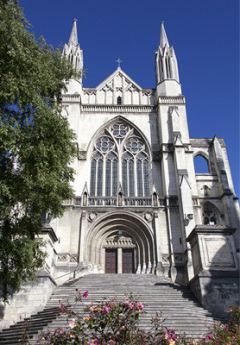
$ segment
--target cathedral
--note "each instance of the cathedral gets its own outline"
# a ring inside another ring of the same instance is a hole
[[[77,136],[78,159],[73,163],[76,174],[74,186],[76,198],[65,201],[66,211],[63,218],[50,223],[59,239],[55,246],[54,268],[58,276],[74,270],[76,275],[90,272],[99,273],[126,273],[163,275],[180,284],[189,284],[200,299],[204,299],[204,289],[212,275],[212,284],[222,286],[221,277],[229,275],[232,280],[238,271],[237,256],[239,252],[239,215],[238,202],[235,195],[224,140],[219,138],[190,138],[186,113],[186,102],[181,90],[177,60],[174,48],[170,45],[162,21],[159,47],[155,55],[156,88],[146,89],[139,85],[119,67],[97,87],[85,88],[82,83],[82,79],[69,81],[67,92],[63,94],[63,112]],[[78,41],[77,28],[75,19],[69,41],[63,48],[63,56],[70,59],[77,71],[83,70],[83,52]],[[199,155],[208,167],[208,173],[195,173],[194,160]],[[228,290],[234,289],[232,282]]]
[[[224,140],[216,136],[212,138],[189,138],[185,98],[182,94],[176,55],[173,46],[170,46],[164,26],[162,21],[159,47],[155,54],[156,86],[150,89],[143,88],[122,70],[120,66],[109,76],[97,86],[85,88],[81,79],[71,79],[62,97],[62,113],[69,121],[71,128],[75,131],[78,156],[72,164],[76,172],[73,186],[75,198],[64,201],[65,212],[62,218],[56,219],[46,218],[43,235],[47,243],[48,255],[44,269],[39,273],[39,280],[50,279],[52,285],[61,284],[71,279],[92,273],[102,273],[156,275],[170,278],[175,283],[189,286],[200,302],[210,310],[214,309],[221,313],[238,301],[239,283],[239,204],[235,194]],[[71,60],[76,70],[80,72],[83,68],[83,52],[78,41],[76,19],[74,21],[68,44],[64,45],[63,56]],[[203,173],[195,173],[194,160],[199,157],[209,170]],[[47,288],[50,294],[53,288],[49,284]]]

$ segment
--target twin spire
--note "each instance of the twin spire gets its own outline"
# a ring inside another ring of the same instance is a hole
[[[173,46],[170,46],[168,40],[164,26],[164,22],[161,22],[160,44],[158,50],[155,55],[155,60],[156,76],[157,84],[158,84],[165,80],[174,80],[178,82],[179,84],[179,77],[177,59],[174,50]]]
[[[174,50],[172,46],[170,47],[164,26],[164,22],[161,22],[160,44],[158,50],[155,55],[155,61],[156,75],[157,85],[165,80],[176,80],[179,84],[179,77],[177,59]],[[71,33],[68,44],[64,44],[63,56],[68,58],[72,61],[73,65],[77,72],[80,72],[83,68],[83,52],[80,48],[78,40],[77,27],[77,21],[78,20],[74,19],[73,25]]]
[[[68,44],[65,44],[64,46],[62,55],[72,61],[73,65],[73,66],[77,72],[80,72],[83,68],[83,52],[80,48],[80,45],[78,41],[77,28],[77,19],[74,19],[73,25],[71,33]]]
[[[77,29],[77,19],[74,19],[73,25],[71,33],[68,44],[69,47],[72,43],[73,46],[77,46],[79,44],[78,40]]]
[[[169,47],[169,43],[168,40],[164,26],[164,22],[162,20],[161,25],[160,40],[160,47],[164,48],[165,46]]]

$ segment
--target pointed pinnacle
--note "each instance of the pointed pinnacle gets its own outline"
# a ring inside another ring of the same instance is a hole
[[[70,46],[71,44],[75,46],[79,45],[78,44],[77,26],[76,23],[77,23],[77,19],[75,18],[74,20],[72,29],[68,44]]]
[[[169,46],[169,44],[167,36],[165,30],[164,26],[164,22],[162,20],[161,24],[161,28],[160,41],[160,47],[163,48],[166,46],[170,47]]]

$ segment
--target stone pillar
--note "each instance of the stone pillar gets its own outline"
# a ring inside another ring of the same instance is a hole
[[[190,244],[192,253],[195,278],[190,280],[189,285],[191,289],[204,307],[213,312],[221,316],[226,317],[226,313],[232,305],[239,303],[239,272],[235,245],[233,237],[235,229],[222,226],[216,226],[203,225],[199,226],[196,226],[186,239]]]
[[[162,264],[161,247],[160,248],[161,238],[161,233],[158,220],[158,212],[156,211],[154,212],[153,223],[153,227],[155,231],[156,249],[156,262],[157,260],[156,269],[156,275],[160,276],[164,276],[164,268]]]
[[[85,236],[87,229],[87,222],[86,211],[83,211],[81,216],[80,227],[79,245],[79,263],[83,263],[84,261],[84,250],[86,250],[85,247]]]
[[[119,247],[117,249],[117,273],[120,274],[122,273],[122,249],[123,248]]]
[[[230,170],[227,174],[226,164],[228,167],[228,161],[226,155],[224,156],[222,147],[219,139],[215,136],[213,140],[213,145],[216,164],[218,177],[220,184],[222,195],[221,197],[225,211],[225,220],[227,224],[231,227],[235,227],[239,230],[237,230],[234,235],[235,239],[235,244],[239,253],[240,249],[239,232],[240,227],[240,223],[239,206],[235,199],[234,191],[232,186],[232,191],[229,185],[232,185]],[[236,203],[236,208],[232,206]]]
[[[188,236],[194,225],[193,214],[194,216],[193,206],[191,186],[189,182],[188,173],[185,155],[185,147],[182,136],[182,130],[181,125],[180,114],[177,107],[169,107],[169,115],[171,116],[172,132],[172,136],[174,151],[175,172],[178,179],[178,187],[179,207],[182,230],[183,239],[184,239]],[[187,275],[188,275],[187,279],[188,281],[194,276],[193,271],[191,253],[186,242],[183,240],[183,244],[184,246],[186,263]],[[185,140],[188,138],[186,136]]]

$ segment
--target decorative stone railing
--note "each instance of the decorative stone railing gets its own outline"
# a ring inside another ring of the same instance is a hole
[[[115,197],[89,197],[88,201],[89,206],[117,206],[117,198]]]
[[[127,197],[129,198],[124,198],[124,205],[127,206],[152,206],[152,198],[133,198]]]
[[[164,96],[160,96],[159,99],[159,103],[164,104],[185,104],[185,97],[183,96],[170,97]]]
[[[151,113],[156,111],[156,108],[152,105],[103,105],[86,104],[82,105],[82,111],[87,113],[92,112],[96,112],[107,113],[105,112],[127,113],[131,112],[132,113]]]
[[[91,206],[96,207],[120,207],[124,206],[135,207],[157,207],[166,205],[166,201],[165,197],[158,197],[154,195],[153,197],[126,197],[119,195],[116,197],[92,197],[85,195],[71,199],[65,200],[63,203],[64,206],[76,206],[87,207]]]

